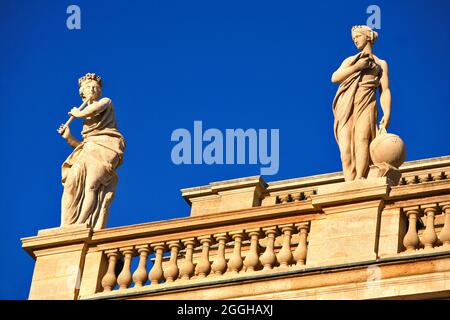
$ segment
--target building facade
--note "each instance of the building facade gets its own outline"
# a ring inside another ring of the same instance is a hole
[[[182,195],[192,208],[189,217],[93,231],[84,225],[72,225],[67,227],[42,230],[35,236],[22,239],[22,247],[36,260],[29,298],[34,299],[346,299],[419,299],[450,298],[450,156],[408,162],[400,167],[402,177],[398,186],[386,177],[344,182],[341,172],[266,183],[260,176],[211,183],[206,186],[183,189]]]

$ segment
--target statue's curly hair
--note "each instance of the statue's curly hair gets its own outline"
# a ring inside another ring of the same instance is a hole
[[[372,44],[376,41],[378,37],[378,33],[377,32],[372,30],[371,28],[366,25],[356,25],[352,27],[351,31],[352,35],[354,31],[355,32],[361,33],[367,36],[370,40]]]
[[[80,88],[81,87],[83,82],[87,81],[88,80],[92,80],[96,81],[99,85],[101,88],[102,86],[102,81],[101,77],[97,75],[94,73],[87,73],[87,74],[80,78],[79,77],[78,83]]]

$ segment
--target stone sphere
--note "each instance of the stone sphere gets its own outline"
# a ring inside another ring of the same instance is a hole
[[[371,142],[370,147],[370,155],[372,160],[374,164],[380,164],[384,162],[389,164],[394,167],[398,168],[406,159],[406,148],[404,143],[400,137],[394,134],[390,133],[381,133]]]

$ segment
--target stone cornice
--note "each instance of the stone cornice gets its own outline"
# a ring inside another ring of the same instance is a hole
[[[243,188],[250,187],[256,187],[262,190],[266,189],[267,185],[261,176],[250,176],[250,177],[228,180],[213,182],[208,185],[181,189],[182,196],[190,203],[190,198],[201,197],[211,195],[216,195],[220,191],[230,190]]]
[[[367,201],[376,199],[383,200],[388,198],[390,189],[387,178],[380,178],[356,181],[344,183],[327,185],[319,187],[317,195],[312,195],[312,204],[316,207],[320,208],[324,206],[340,205],[348,203],[351,203],[356,206],[361,206],[358,202],[363,201]]]
[[[92,229],[88,228],[84,225],[73,225],[63,228],[56,228],[41,230],[39,231],[37,236],[22,238],[22,247],[34,258],[36,258],[36,251],[51,248],[54,250],[66,250],[63,248],[79,244],[85,244],[91,237],[93,232]]]

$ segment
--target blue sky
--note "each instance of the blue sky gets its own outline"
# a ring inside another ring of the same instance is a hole
[[[36,235],[38,230],[59,226],[62,188],[60,166],[72,150],[56,132],[60,123],[65,122],[70,108],[81,104],[76,80],[87,72],[95,72],[104,78],[103,94],[113,100],[119,127],[127,142],[124,165],[118,169],[120,179],[108,226],[112,227],[189,216],[189,207],[179,193],[181,188],[204,185],[210,182],[259,174],[260,165],[173,165],[170,155],[175,143],[170,141],[171,132],[179,127],[193,131],[194,120],[202,120],[204,128],[280,129],[280,168],[276,175],[263,177],[268,181],[341,171],[338,149],[333,136],[333,117],[331,105],[337,86],[330,82],[331,75],[345,57],[357,53],[350,36],[351,25],[366,23],[368,5],[375,4],[381,8],[381,28],[374,53],[389,63],[393,101],[390,131],[401,136],[407,146],[407,161],[450,154],[449,134],[450,68],[449,22],[450,1],[265,1],[241,0],[155,1],[83,1],[1,0],[0,5],[0,142],[2,153],[0,160],[0,210],[2,214],[0,233],[3,255],[0,271],[0,299],[26,299],[28,294],[34,262],[21,248],[20,238]],[[81,30],[68,30],[66,9],[71,3],[81,7]],[[79,137],[80,125],[79,120],[70,128]]]

